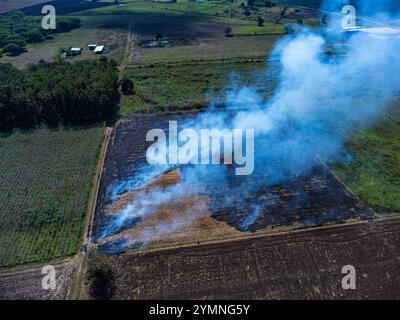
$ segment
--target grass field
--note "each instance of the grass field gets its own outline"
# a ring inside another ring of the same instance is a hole
[[[59,257],[75,254],[82,244],[83,232],[88,200],[104,129],[101,127],[77,130],[64,130],[52,131],[43,129],[30,133],[16,133],[9,136],[0,138],[0,199],[0,263],[1,267],[37,261],[46,261]]]
[[[353,162],[350,166],[339,165],[335,165],[334,169],[337,173],[344,181],[360,198],[364,200],[379,213],[394,212],[400,213],[400,122],[400,106],[393,110],[378,124],[367,130],[356,132],[348,141],[347,146],[353,157]]]
[[[154,111],[168,109],[191,109],[207,105],[207,94],[219,94],[221,90],[230,84],[229,75],[234,72],[242,77],[240,83],[244,84],[257,85],[256,80],[258,76],[262,74],[266,65],[265,59],[250,59],[246,58],[241,60],[209,61],[205,61],[198,63],[186,63],[153,65],[133,67],[128,67],[124,72],[124,76],[133,80],[135,87],[135,94],[131,96],[123,96],[121,104],[120,114],[125,115],[136,112],[149,111]],[[262,83],[262,90],[271,91],[274,85],[273,81]]]

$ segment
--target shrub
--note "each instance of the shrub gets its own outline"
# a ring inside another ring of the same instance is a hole
[[[125,95],[132,95],[133,93],[134,86],[133,81],[127,78],[123,78],[120,82],[121,92]]]
[[[3,52],[6,53],[10,54],[12,56],[16,56],[23,52],[24,52],[24,48],[19,45],[15,43],[9,43],[3,47]]]
[[[88,287],[88,292],[91,298],[97,300],[107,300],[111,299],[114,293],[115,289],[115,279],[114,274],[111,267],[108,262],[104,258],[100,257],[96,257],[89,260],[89,266],[87,272],[86,278],[86,282]]]

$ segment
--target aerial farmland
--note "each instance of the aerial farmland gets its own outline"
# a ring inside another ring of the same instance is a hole
[[[320,0],[239,1],[209,0],[146,1],[136,0],[66,1],[0,1],[0,250],[0,300],[54,300],[221,299],[272,300],[399,299],[400,214],[400,58],[395,53],[400,44],[396,6],[380,7],[387,20],[378,22],[374,12],[364,0],[352,3],[358,11],[356,26],[346,32],[335,20],[343,13]],[[59,28],[45,30],[42,26],[44,5],[54,6]],[[355,269],[357,288],[343,286],[348,265]],[[44,276],[55,277],[46,288]]]

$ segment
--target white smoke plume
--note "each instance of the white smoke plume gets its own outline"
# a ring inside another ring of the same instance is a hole
[[[298,34],[287,37],[278,44],[271,57],[279,62],[280,70],[277,87],[272,96],[267,100],[253,87],[243,87],[239,90],[230,92],[226,98],[225,111],[212,109],[196,118],[188,127],[196,123],[199,127],[255,129],[256,139],[256,164],[255,175],[262,171],[268,178],[261,183],[267,184],[285,180],[294,172],[305,171],[315,164],[314,159],[316,154],[328,160],[337,160],[338,154],[342,154],[344,142],[353,129],[369,126],[381,116],[398,97],[400,89],[400,36],[371,37],[368,33],[363,32],[355,33],[344,40],[345,53],[339,56],[328,53],[330,45],[338,39],[336,31],[330,31],[329,27],[324,30],[305,30]],[[155,189],[127,206],[103,231],[103,235],[110,235],[128,220],[136,216],[143,218],[150,216],[163,204],[187,194],[191,185],[202,183],[206,189],[224,178],[226,168],[222,165],[218,168],[210,166],[193,166],[182,170],[182,181],[164,190]],[[384,16],[388,21],[393,13],[392,1],[371,1],[365,0],[356,2],[362,13],[371,17]],[[247,225],[253,223],[262,212],[256,205],[253,211],[243,223]],[[164,223],[160,228],[160,233],[175,232],[177,222],[170,225]],[[324,1],[323,8],[346,4],[350,1]],[[241,193],[244,197],[251,192],[243,183]],[[188,212],[187,222],[191,223],[196,216]],[[400,6],[396,1],[395,9]]]

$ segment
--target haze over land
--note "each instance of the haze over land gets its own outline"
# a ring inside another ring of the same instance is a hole
[[[255,1],[249,5],[224,0],[163,2],[134,0],[114,1],[57,0],[53,2],[57,11],[58,28],[49,32],[41,28],[41,4],[0,15],[0,255],[0,299],[30,298],[41,299],[136,299],[140,298],[205,299],[284,299],[399,298],[400,173],[400,38],[384,29],[368,27],[394,27],[396,18],[387,1],[357,1],[357,7],[365,16],[358,20],[366,28],[360,32],[343,33],[336,15],[320,15],[318,0]],[[177,121],[178,128],[255,129],[255,151],[254,172],[248,176],[234,175],[239,165],[170,165],[156,169],[147,162],[146,151],[152,142],[146,140],[146,133],[155,128],[168,132],[169,121]],[[357,266],[359,290],[344,292],[341,287],[342,267],[350,261]],[[42,265],[56,266],[57,290],[49,292],[41,289]],[[88,48],[89,43],[105,47],[101,54],[96,54]],[[325,1],[334,6],[337,13],[346,1]]]

